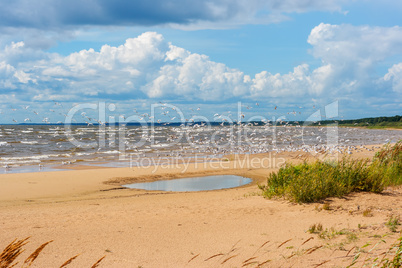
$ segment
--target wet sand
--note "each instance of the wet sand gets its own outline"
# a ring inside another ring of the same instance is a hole
[[[369,241],[373,246],[383,238],[387,243],[380,243],[372,253],[379,254],[391,245],[399,235],[390,231],[384,224],[391,215],[402,215],[402,189],[389,189],[383,194],[355,193],[344,198],[327,200],[330,210],[323,209],[323,203],[299,205],[283,200],[270,200],[263,198],[257,184],[264,184],[269,173],[277,169],[278,164],[284,161],[302,162],[308,155],[298,152],[245,156],[239,159],[227,157],[230,161],[203,164],[193,163],[157,167],[113,168],[94,169],[89,166],[80,166],[76,170],[36,173],[0,174],[0,250],[16,238],[31,237],[21,260],[25,258],[44,242],[54,240],[41,253],[32,267],[58,267],[71,257],[80,254],[68,267],[91,267],[100,257],[107,255],[98,267],[256,267],[260,264],[264,267],[313,267],[319,264],[323,267],[344,267],[351,263],[357,247],[361,247]],[[252,184],[237,188],[221,190],[196,192],[166,192],[129,189],[122,188],[120,184],[208,175],[213,174],[231,174],[253,178]],[[309,226],[319,223],[335,236],[324,239],[308,232]],[[374,152],[362,149],[358,152],[353,152],[352,157],[363,158],[373,156]],[[372,212],[367,215],[368,208]]]

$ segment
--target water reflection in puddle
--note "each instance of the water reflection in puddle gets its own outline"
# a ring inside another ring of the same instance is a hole
[[[197,191],[214,190],[230,188],[238,187],[249,183],[253,180],[244,177],[232,175],[218,175],[214,176],[197,177],[169,180],[158,181],[143,183],[138,183],[123,185],[125,187],[135,189],[153,190],[166,191]]]

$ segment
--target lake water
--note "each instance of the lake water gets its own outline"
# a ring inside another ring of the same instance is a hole
[[[214,161],[224,155],[233,154],[250,154],[302,150],[308,152],[325,150],[330,153],[339,149],[346,149],[350,146],[358,146],[376,144],[392,143],[402,139],[402,130],[389,130],[346,128],[338,128],[333,134],[328,127],[290,126],[253,125],[245,124],[226,126],[213,126],[194,124],[184,124],[180,126],[156,126],[152,128],[144,128],[137,126],[75,126],[51,125],[0,125],[0,173],[6,173],[47,171],[58,165],[106,163],[108,167],[113,167],[154,165],[155,159],[171,161],[176,159],[186,161],[190,158],[199,161]]]
[[[144,183],[138,183],[123,185],[125,187],[135,189],[151,190],[168,191],[182,192],[189,191],[197,191],[214,190],[232,188],[237,187],[251,183],[252,179],[240,176],[230,175],[217,175],[213,176],[198,177],[178,179],[157,181]]]

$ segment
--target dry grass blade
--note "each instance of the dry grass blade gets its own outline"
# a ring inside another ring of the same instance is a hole
[[[77,255],[71,258],[61,265],[60,268],[66,267],[68,265],[81,254],[77,254]]]
[[[289,239],[280,244],[277,248],[279,248],[288,242],[292,240],[293,239]]]
[[[229,260],[233,258],[238,256],[240,254],[235,254],[237,255],[234,255],[225,259],[221,264],[223,264]]]
[[[388,250],[380,254],[379,255],[379,256],[383,255],[382,259],[381,259],[380,263],[382,263],[386,257],[390,252],[390,249],[388,249]]]
[[[106,256],[106,255],[101,258],[95,263],[90,267],[92,268],[96,268],[99,264]]]
[[[383,252],[378,255],[379,256],[384,255],[388,252]]]
[[[230,250],[227,254],[229,254],[239,249],[240,248],[234,248]]]
[[[258,250],[265,246],[266,244],[270,242],[269,240],[267,241],[261,245],[258,249]]]
[[[352,247],[348,252],[347,251],[346,258],[350,253],[355,247],[356,246]]]
[[[260,267],[264,265],[265,264],[266,264],[272,260],[269,260],[271,259],[267,260],[264,262],[260,263],[257,267]]]
[[[321,246],[317,246],[312,248],[308,250],[307,250],[305,254],[307,255],[312,253],[322,247],[323,247],[322,244]]]
[[[316,247],[314,246],[310,248],[309,248],[304,251],[304,254],[306,254],[312,249]]]
[[[305,241],[300,245],[303,245],[307,243],[307,242],[315,238],[313,237],[311,237]]]
[[[207,261],[213,258],[224,255],[223,253],[218,253],[220,254],[216,254],[204,260],[205,261]]]
[[[257,250],[257,251],[264,247],[264,246],[270,242],[270,240],[267,241],[260,246]]]
[[[200,255],[201,254],[198,254],[194,256],[187,262],[189,263]]]
[[[258,261],[254,261],[252,262],[245,263],[241,266],[243,267],[254,264],[258,264]]]
[[[239,248],[235,248],[236,246],[241,240],[238,240],[232,247],[228,254],[238,249]]]
[[[24,262],[24,265],[27,264],[27,267],[31,266],[32,264],[39,255],[44,248],[50,243],[54,241],[52,240],[51,240],[47,242],[38,247]]]
[[[271,241],[269,240],[265,242],[254,252],[255,253],[251,256],[253,256],[262,248]]]
[[[244,262],[243,260],[243,263],[249,262],[249,261],[254,259],[258,257],[252,257],[248,259],[247,258]]]
[[[320,266],[324,264],[329,262],[331,260],[327,260],[323,262],[319,264],[318,263],[315,267],[314,265],[315,268]]]
[[[22,247],[28,243],[29,236],[27,238],[20,240],[15,239],[15,240],[10,243],[3,251],[0,255],[0,267],[3,268],[11,267],[10,266],[20,254],[24,251]],[[15,266],[16,264],[12,265]]]

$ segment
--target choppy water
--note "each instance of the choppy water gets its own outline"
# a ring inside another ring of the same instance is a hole
[[[7,166],[11,168],[28,166],[68,164],[82,162],[112,162],[115,167],[123,157],[133,156],[138,158],[155,157],[202,157],[219,156],[232,153],[260,153],[285,150],[290,151],[307,148],[313,150],[320,147],[342,147],[356,145],[383,144],[389,142],[396,142],[402,138],[402,131],[394,130],[378,130],[347,128],[289,127],[256,126],[248,123],[248,125],[222,126],[195,125],[171,126],[158,126],[151,128],[136,126],[72,126],[68,127],[51,125],[0,125],[0,162],[1,168]]]

